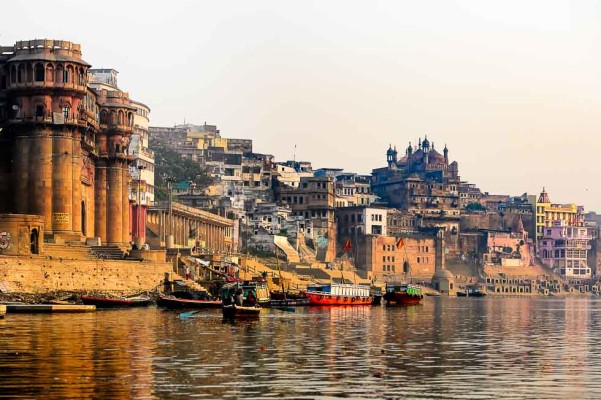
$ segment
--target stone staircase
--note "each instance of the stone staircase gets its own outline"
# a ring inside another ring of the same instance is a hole
[[[45,242],[44,245],[44,256],[49,257],[55,259],[89,259],[93,258],[90,247],[82,243],[60,244]]]
[[[282,236],[277,236],[277,234],[274,238],[274,245],[284,253],[286,257],[286,261],[290,264],[291,263],[300,263],[300,258],[299,253],[291,246],[286,237]]]
[[[314,251],[308,247],[306,243],[304,233],[303,235],[300,231],[297,238],[299,253],[303,261],[303,262],[310,263],[316,262],[316,255]]]
[[[115,245],[107,245],[105,246],[92,246],[91,249],[93,257],[101,259],[112,260],[121,260],[125,259],[126,253],[123,249]]]

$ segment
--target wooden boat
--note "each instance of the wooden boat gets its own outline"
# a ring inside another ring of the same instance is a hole
[[[235,319],[255,319],[259,317],[261,309],[260,305],[248,306],[242,306],[234,304],[223,304],[222,309],[224,319],[234,320]]]
[[[0,304],[0,319],[4,318],[5,314],[6,316],[6,312],[7,308],[6,305]]]
[[[334,306],[345,305],[372,305],[372,296],[370,292],[370,287],[365,285],[330,283],[329,284],[313,285],[308,285],[306,294],[310,299],[310,305]]]
[[[377,289],[372,289],[372,305],[381,305],[381,302],[383,295],[380,289],[379,288]]]
[[[207,295],[203,298],[187,296],[187,298],[183,295],[178,296],[176,292],[169,294],[160,293],[157,299],[157,306],[172,309],[199,309],[220,308],[222,305],[222,301],[213,299]]]
[[[98,308],[119,308],[140,307],[144,307],[149,305],[153,302],[151,298],[147,296],[126,297],[112,298],[107,298],[94,296],[82,295],[81,300],[84,305],[94,305]]]
[[[287,307],[306,306],[310,304],[310,299],[305,292],[296,292],[270,291],[270,302],[265,306],[272,307]]]
[[[402,283],[388,283],[386,286],[386,292],[383,297],[389,306],[392,302],[397,305],[410,305],[419,304],[423,298],[423,294],[420,286]]]

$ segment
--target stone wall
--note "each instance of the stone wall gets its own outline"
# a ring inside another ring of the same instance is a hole
[[[172,272],[172,263],[95,260],[73,260],[47,259],[43,257],[22,257],[0,256],[0,287],[6,287],[11,293],[42,293],[56,291],[92,291],[132,293],[152,290],[157,287],[164,278],[166,272]]]

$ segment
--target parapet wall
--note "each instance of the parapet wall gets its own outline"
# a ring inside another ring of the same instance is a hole
[[[58,291],[95,291],[132,293],[144,291],[150,291],[157,287],[165,277],[165,273],[172,271],[172,264],[164,262],[145,262],[94,260],[66,260],[54,259],[50,260],[43,257],[22,257],[0,256],[0,288],[7,289],[9,293],[42,293]]]

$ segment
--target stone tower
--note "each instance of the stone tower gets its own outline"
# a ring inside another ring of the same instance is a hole
[[[97,92],[88,86],[88,70],[90,65],[82,59],[81,46],[72,42],[57,40],[18,41],[14,46],[0,48],[0,171],[0,213],[39,215],[44,218],[44,235],[46,239],[61,237],[66,240],[82,240],[87,237],[100,237],[102,241],[118,244],[129,242],[128,161],[127,147],[133,128],[133,108],[129,105],[127,95]]]

